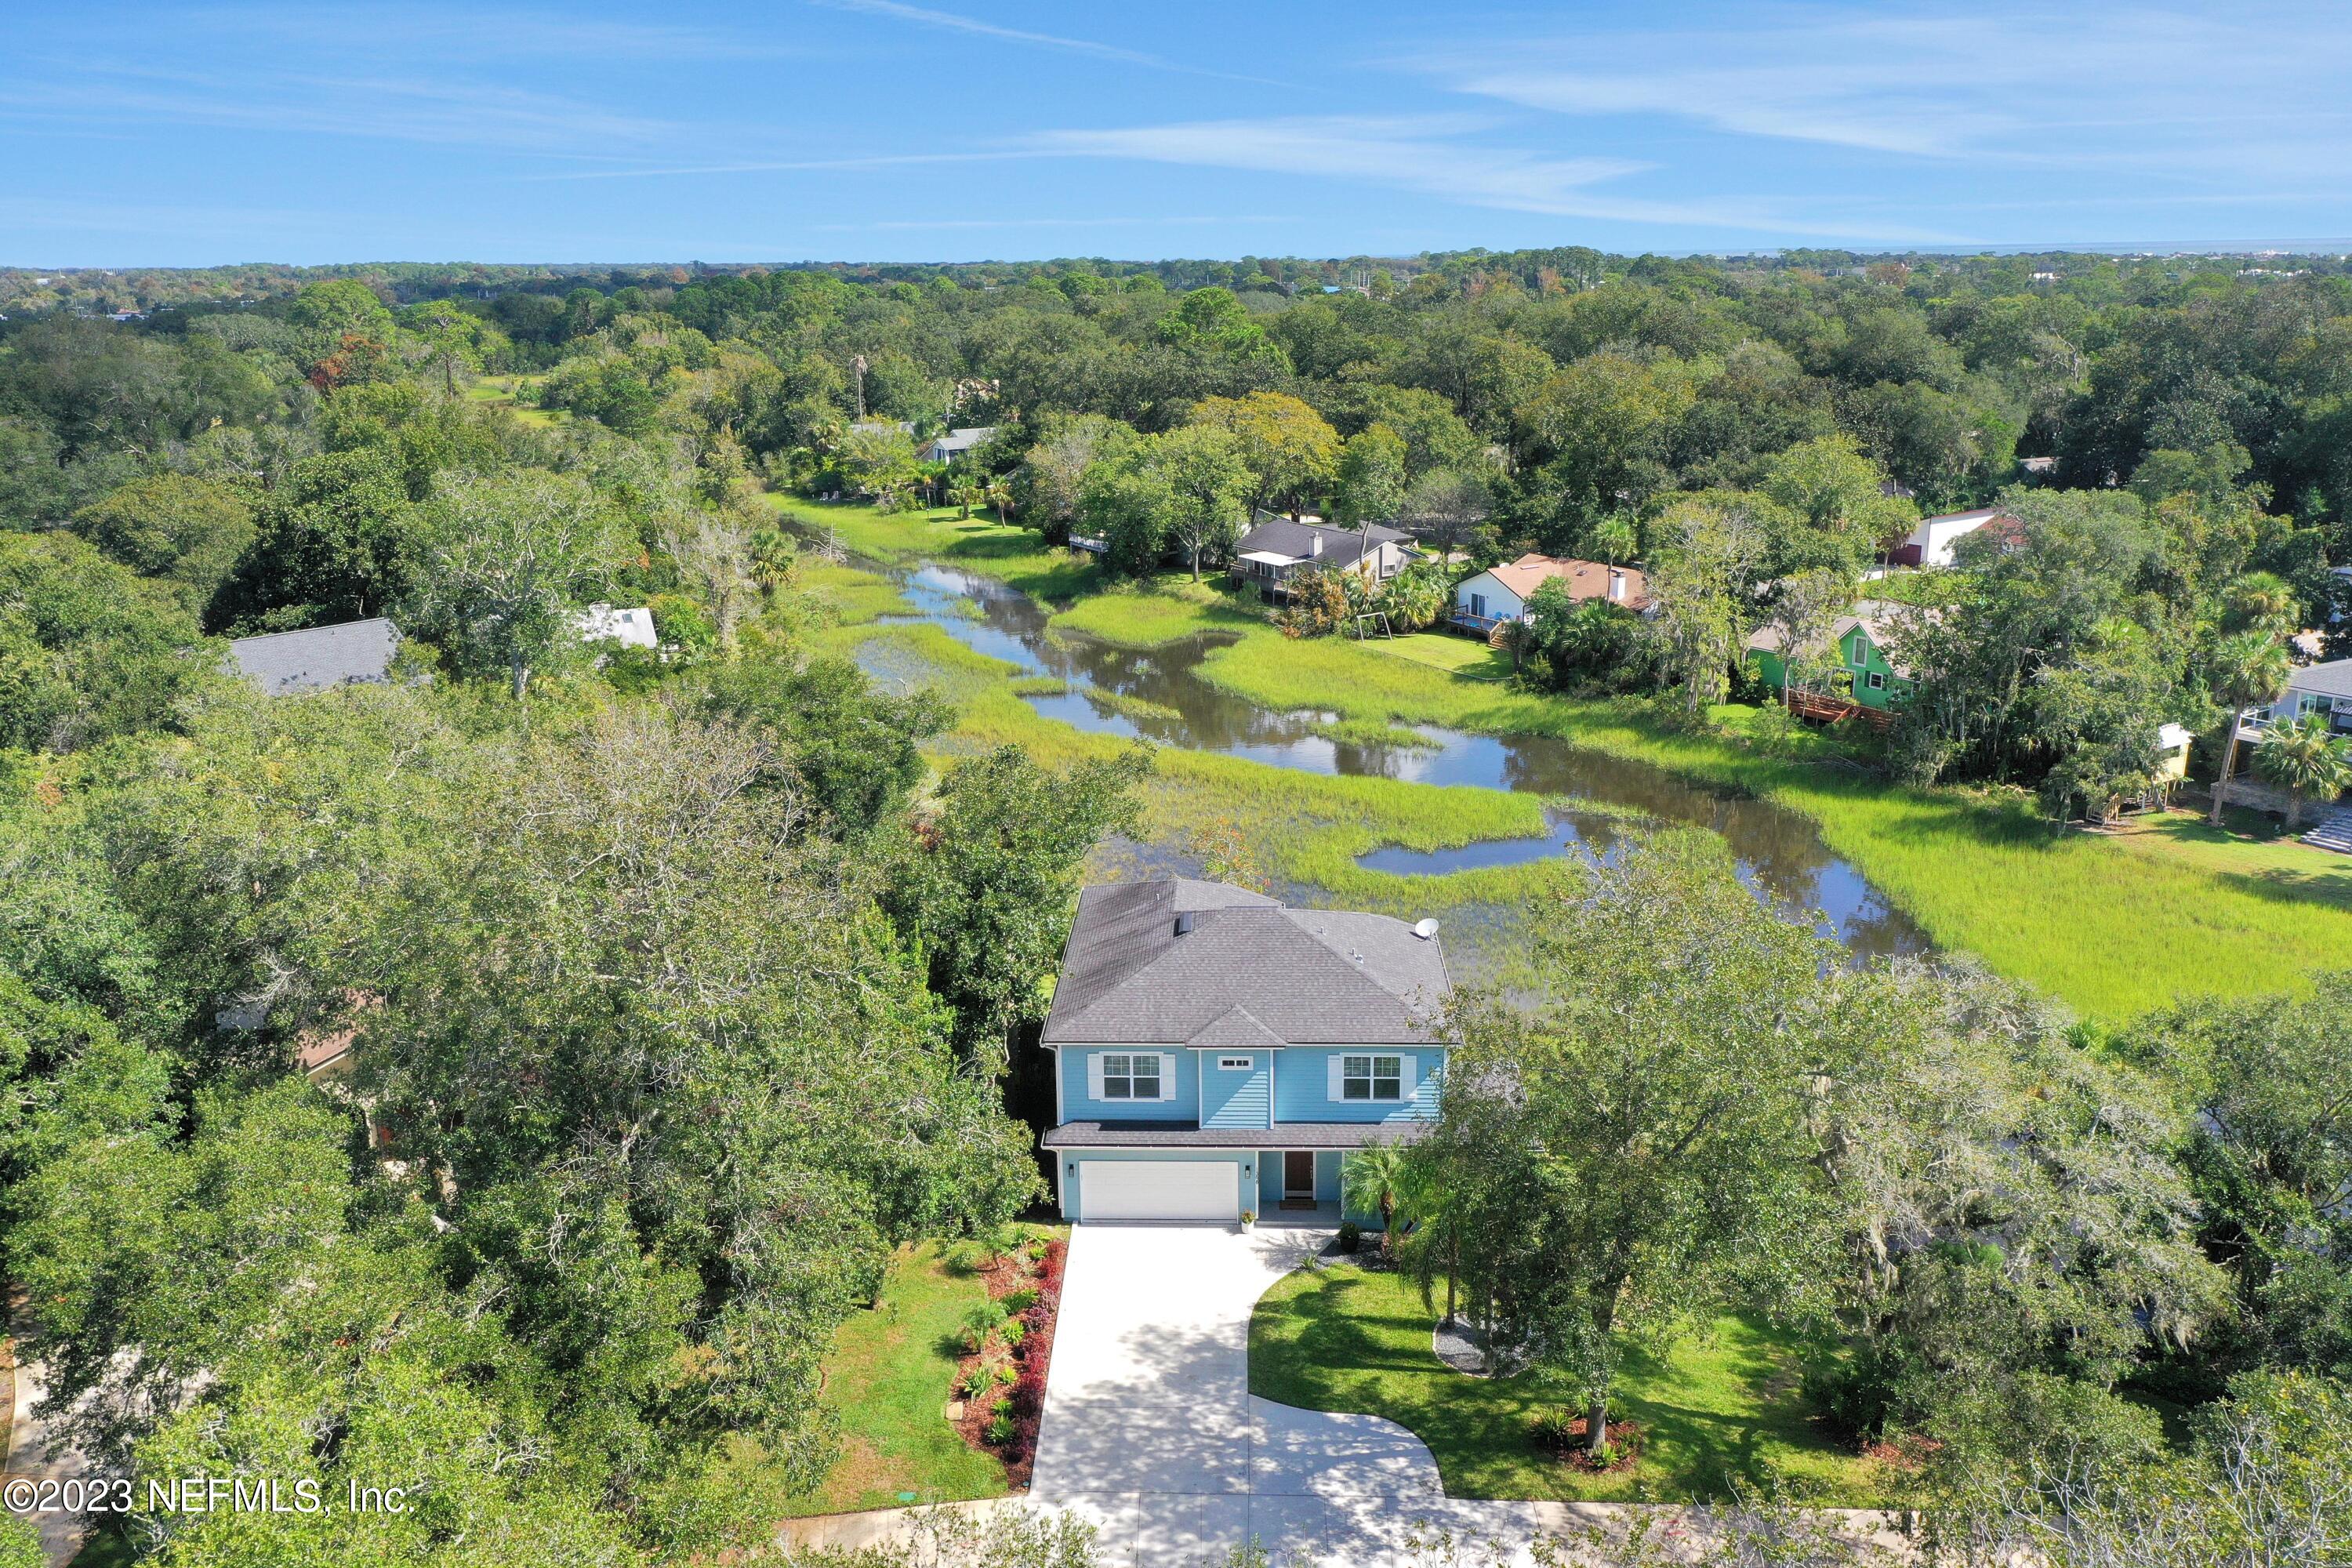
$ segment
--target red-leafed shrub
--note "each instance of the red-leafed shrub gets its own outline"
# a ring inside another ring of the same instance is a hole
[[[1001,1449],[1013,1487],[1026,1487],[1036,1447],[1049,1373],[1052,1344],[1063,1282],[1067,1244],[1056,1238],[1038,1261],[1035,1279],[1036,1299],[1018,1316],[1024,1327],[1021,1369],[1009,1401],[1012,1433]]]

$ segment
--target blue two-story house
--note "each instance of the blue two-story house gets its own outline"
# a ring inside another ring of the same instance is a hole
[[[1070,1220],[1234,1221],[1243,1212],[1339,1211],[1341,1160],[1349,1149],[1415,1136],[1434,1117],[1448,1046],[1437,1030],[1450,983],[1433,921],[1412,926],[1383,915],[1290,908],[1263,895],[1222,884],[1178,879],[1084,889],[1042,1038],[1055,1058],[1056,1124],[1045,1135],[1062,1215]]]

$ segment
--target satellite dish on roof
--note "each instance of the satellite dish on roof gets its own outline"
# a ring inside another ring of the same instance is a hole
[[[1424,918],[1415,923],[1412,929],[1414,935],[1425,941],[1433,939],[1440,928],[1439,923],[1435,919]]]

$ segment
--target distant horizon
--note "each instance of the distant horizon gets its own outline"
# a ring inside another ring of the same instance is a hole
[[[1275,260],[1343,263],[1349,260],[1400,261],[1483,253],[1503,256],[1527,250],[1580,247],[1581,242],[1568,238],[1550,246],[1467,246],[1383,252],[1239,250],[1228,253],[1189,251],[1151,256],[1090,253],[936,257],[603,257],[498,259],[478,256],[413,258],[382,256],[304,261],[253,257],[172,263],[118,259],[78,264],[0,260],[0,272],[73,274],[137,271],[202,271],[248,266],[309,269],[380,266],[531,268],[607,269],[694,267],[721,269],[753,268],[934,268],[1052,265],[1080,261],[1140,267],[1254,258]],[[2090,255],[2116,258],[2352,258],[2352,235],[2286,240],[2216,241],[2156,240],[1878,247],[1844,245],[1751,247],[1723,249],[1612,250],[1600,246],[1582,246],[1612,257],[1661,256],[1673,259],[1733,260],[1815,251],[1846,254],[1861,259],[1898,259],[1910,256],[1943,257]]]

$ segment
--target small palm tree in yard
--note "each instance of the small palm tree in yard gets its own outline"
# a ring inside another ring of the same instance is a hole
[[[790,580],[798,554],[796,542],[780,530],[762,528],[751,532],[747,546],[750,574],[764,602],[772,600],[776,590]]]
[[[994,510],[1000,521],[1011,521],[1015,502],[1013,487],[1009,479],[998,476],[990,479],[981,486],[978,498],[981,502]]]
[[[2256,748],[2254,761],[2257,772],[2268,781],[2288,790],[2291,798],[2286,826],[2291,829],[2299,826],[2306,799],[2315,796],[2326,802],[2352,784],[2352,747],[2335,735],[2322,715],[2312,714],[2273,725]]]
[[[2239,721],[2245,708],[2274,700],[2290,679],[2290,667],[2285,646],[2265,631],[2248,631],[2226,638],[2215,648],[2210,678],[2213,696],[2229,712],[2229,726],[2221,771],[2213,787],[2210,825],[2221,826],[2225,790],[2233,769],[2238,749]]]
[[[1342,1190],[1345,1207],[1361,1213],[1379,1212],[1382,1222],[1381,1246],[1384,1256],[1392,1250],[1391,1237],[1397,1204],[1406,1179],[1403,1157],[1393,1144],[1372,1144],[1348,1153],[1342,1165]]]

